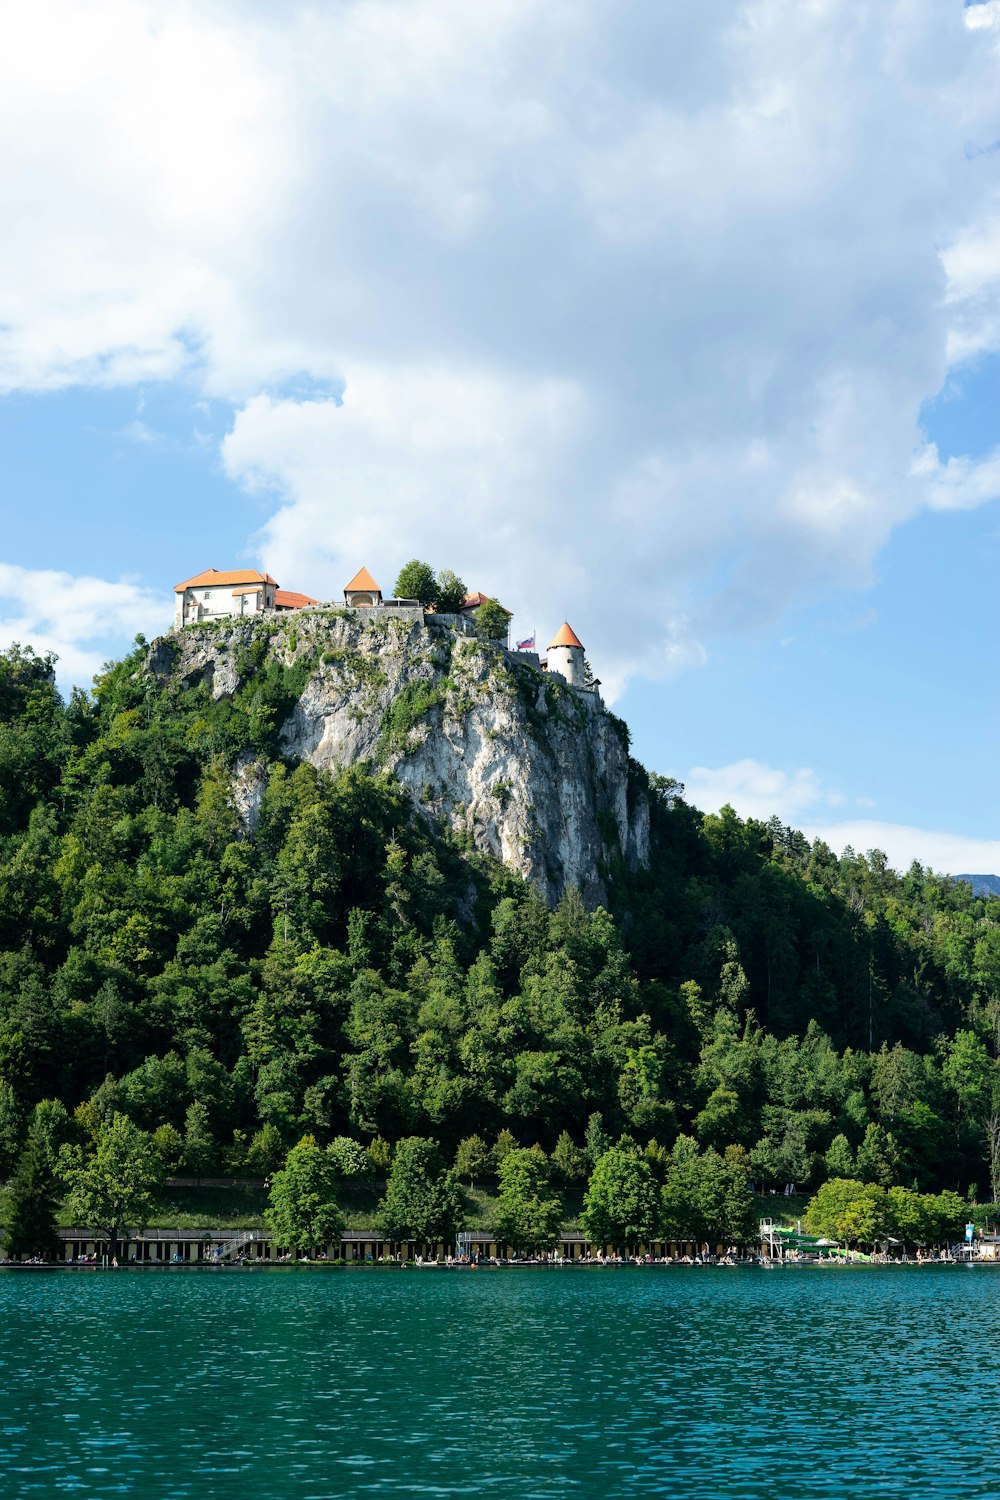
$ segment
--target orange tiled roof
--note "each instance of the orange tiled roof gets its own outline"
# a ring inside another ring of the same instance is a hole
[[[461,607],[463,610],[474,609],[487,602],[497,603],[498,601],[492,599],[481,592],[477,592],[466,594]],[[509,616],[513,615],[511,611],[507,610],[501,604],[500,608]]]
[[[298,592],[277,589],[275,595],[275,603],[277,607],[294,608],[300,608],[319,603],[316,599]]]
[[[277,586],[275,581],[271,575],[251,569],[220,571],[213,568],[205,571],[175,586],[174,592],[181,592],[188,588],[205,587],[222,587],[241,584],[257,584],[266,583]]]
[[[559,630],[549,645],[549,649],[565,646],[583,648],[582,643],[568,623],[564,623]]]
[[[360,591],[381,593],[381,589],[372,577],[367,568],[362,567],[349,583],[344,588],[345,593]]]

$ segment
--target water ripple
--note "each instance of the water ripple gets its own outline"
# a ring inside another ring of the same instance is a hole
[[[476,1495],[634,1497],[717,1492],[732,1500],[803,1494],[816,1500],[885,1497],[992,1496],[992,1470],[1000,1455],[1000,1272],[939,1268],[764,1273],[667,1268],[463,1273],[301,1271],[229,1273],[0,1275],[0,1466],[16,1496],[244,1497],[248,1490],[280,1500],[399,1495],[431,1500]]]

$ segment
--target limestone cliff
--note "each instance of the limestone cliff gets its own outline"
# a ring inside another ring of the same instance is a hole
[[[494,644],[467,635],[462,620],[376,612],[312,608],[289,615],[225,620],[176,632],[150,647],[148,667],[158,675],[205,682],[214,698],[234,695],[267,658],[294,672],[298,698],[280,729],[279,746],[282,755],[328,770],[359,763],[391,771],[425,814],[466,831],[478,849],[493,855],[531,879],[550,902],[572,883],[591,907],[607,899],[606,871],[619,860],[631,867],[647,862],[648,806],[642,774],[629,758],[624,724],[603,708],[595,694],[572,689]],[[262,767],[247,758],[238,768],[233,791],[248,824],[253,822],[262,789]]]

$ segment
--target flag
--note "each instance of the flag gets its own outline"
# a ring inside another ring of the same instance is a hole
[[[533,636],[522,641],[518,641],[516,644],[516,650],[535,650],[535,636]]]

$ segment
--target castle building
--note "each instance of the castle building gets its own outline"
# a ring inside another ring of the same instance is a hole
[[[481,606],[487,603],[498,603],[499,601],[490,598],[480,591],[467,593],[460,608],[460,613],[462,617],[470,621],[474,621]],[[508,619],[512,618],[512,612],[499,605]]]
[[[547,661],[547,672],[560,675],[568,685],[582,689],[587,687],[586,674],[585,653],[583,645],[568,623],[564,623],[556,634],[548,648]]]
[[[293,591],[279,589],[275,590],[275,609],[280,612],[294,610],[310,606],[318,605],[319,601],[307,595]]]
[[[319,601],[302,593],[281,589],[272,575],[252,569],[220,571],[213,567],[175,586],[174,628],[229,616],[248,617],[267,612],[286,612],[317,605]],[[547,658],[541,661],[534,653],[534,638],[519,645],[533,647],[522,660],[562,678],[570,687],[592,693],[599,691],[599,680],[590,677],[583,644],[566,621],[549,644]],[[343,590],[345,605],[355,609],[393,612],[400,617],[425,619],[424,611],[417,600],[384,598],[382,590],[366,567],[361,567]],[[476,592],[466,594],[455,628],[472,635],[477,611],[490,600],[484,593]],[[510,618],[511,611],[502,610]]]
[[[367,569],[363,566],[344,588],[344,598],[347,605],[353,607],[371,608],[382,604],[383,598],[381,589]]]
[[[279,589],[276,580],[269,574],[252,569],[222,571],[211,568],[175,586],[174,629],[200,621],[232,616],[249,616],[267,611],[300,608],[318,602],[309,596]]]

